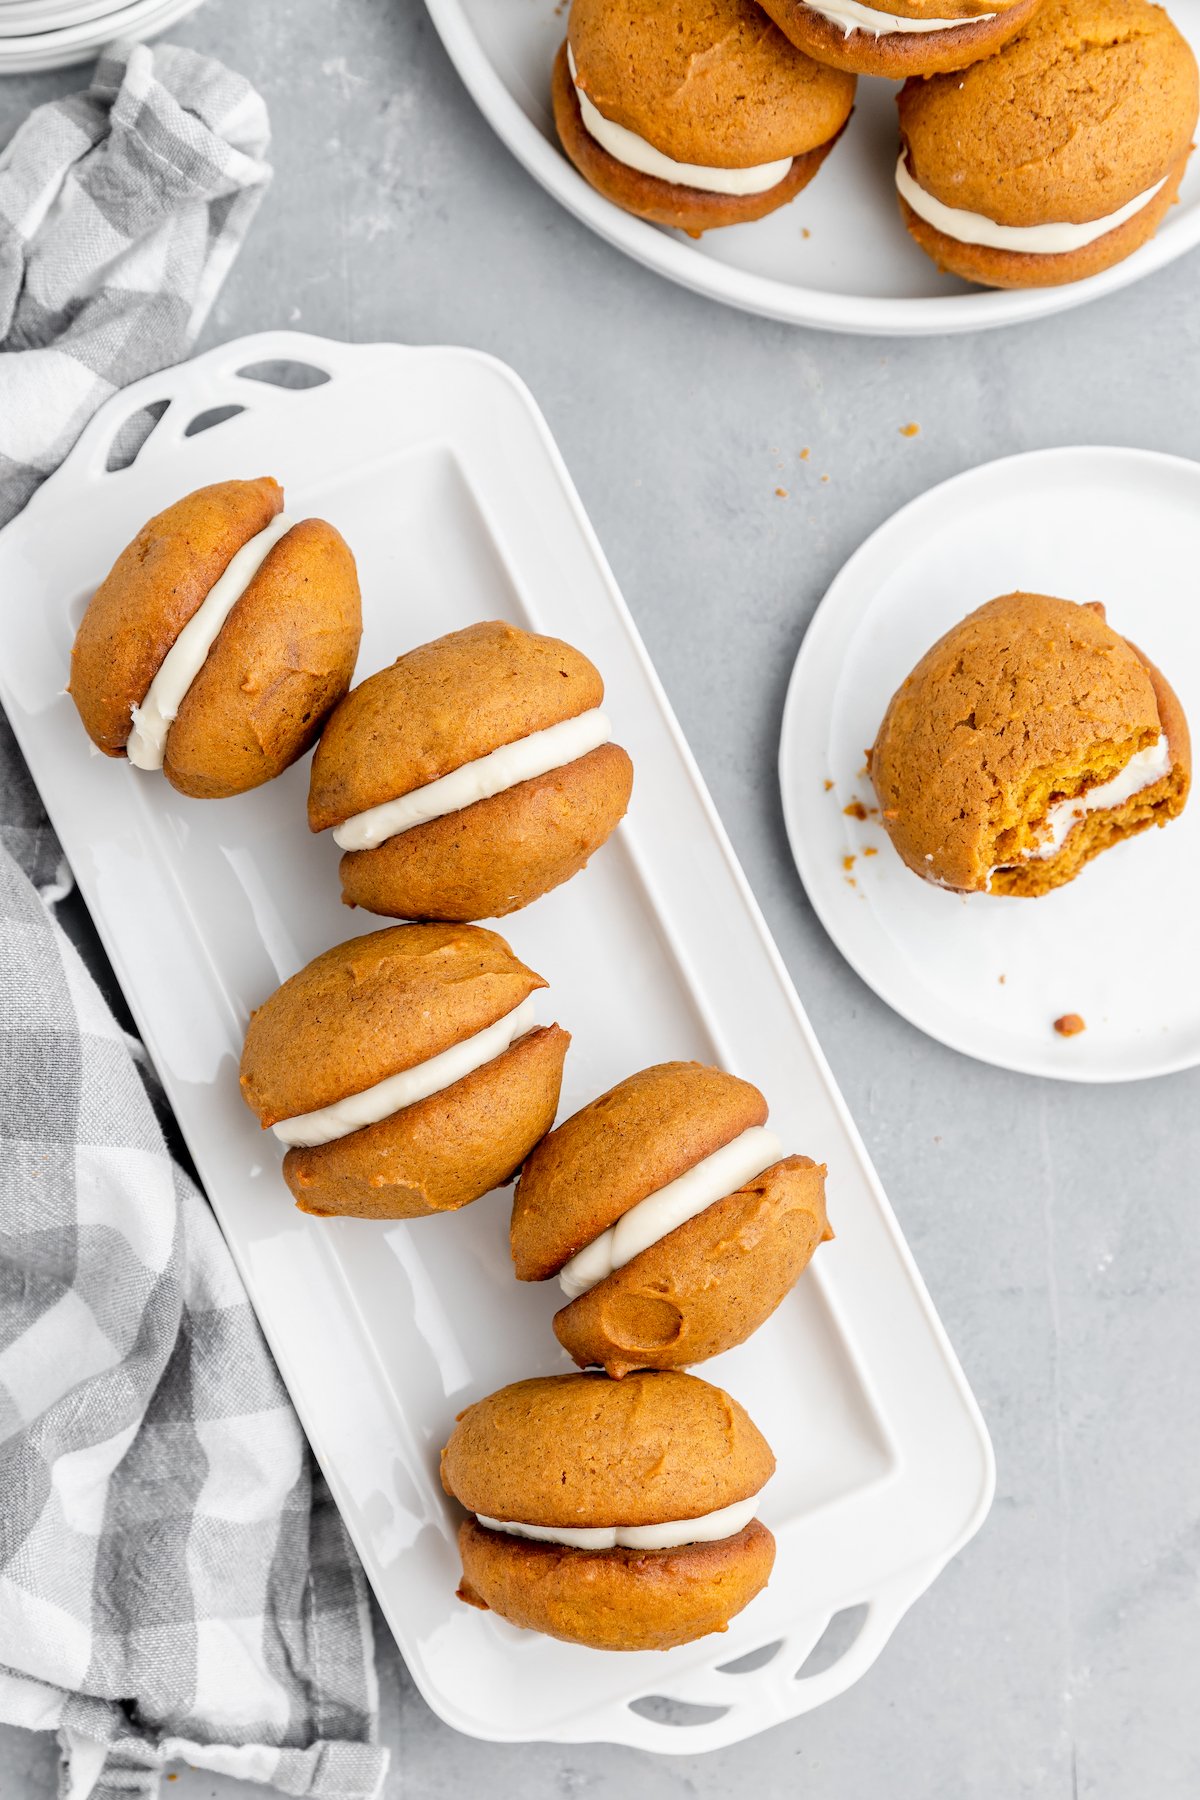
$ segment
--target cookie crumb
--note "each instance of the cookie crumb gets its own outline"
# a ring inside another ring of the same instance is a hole
[[[824,779],[824,792],[831,792],[835,785],[832,779]]]
[[[856,880],[853,876],[847,875],[843,878],[852,888],[856,888],[857,884]]]
[[[1006,975],[1002,973],[998,976],[998,981],[1000,985],[1006,985]]]
[[[844,815],[864,822],[867,816],[865,805],[856,798],[843,808]]]
[[[799,455],[799,460],[804,461],[808,461],[811,451],[809,447],[805,447],[800,450]]]
[[[776,497],[787,498],[788,496],[788,490],[782,487],[778,487],[774,490]]]
[[[854,866],[856,859],[855,854],[845,854],[842,859],[843,870],[849,872]]]
[[[873,846],[866,846],[861,853],[866,857],[876,856],[878,853],[877,847]]]
[[[1054,1021],[1054,1030],[1063,1037],[1072,1037],[1081,1033],[1087,1028],[1084,1019],[1076,1013],[1067,1013]]]
[[[822,483],[828,483],[830,480],[830,476],[827,474],[822,474],[820,478]]]
[[[914,422],[910,422],[899,428],[899,434],[906,438],[912,438],[919,435],[920,427],[918,423]]]

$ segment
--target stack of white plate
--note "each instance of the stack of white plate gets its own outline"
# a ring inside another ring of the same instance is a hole
[[[62,67],[89,60],[107,43],[119,37],[147,38],[158,33],[192,12],[201,0],[0,0],[0,74]]]

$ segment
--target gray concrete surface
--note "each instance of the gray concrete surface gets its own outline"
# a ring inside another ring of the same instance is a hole
[[[494,1747],[455,1736],[424,1708],[390,1643],[380,1642],[385,1737],[395,1750],[388,1796],[620,1796],[635,1800],[803,1793],[808,1800],[1180,1800],[1200,1793],[1200,1612],[1197,1602],[1200,1380],[1200,1073],[1102,1091],[1042,1083],[972,1064],[918,1035],[861,986],[816,925],[787,856],[773,769],[784,683],[813,607],[848,552],[903,501],[965,466],[1026,447],[1073,442],[1129,442],[1200,457],[1200,253],[1117,297],[1035,326],[948,341],[885,342],[807,334],[722,310],[643,273],[562,213],[513,162],[473,110],[416,0],[211,0],[174,38],[217,53],[259,83],[271,106],[277,183],[217,307],[206,342],[286,323],[344,338],[464,342],[502,355],[525,377],[545,410],[990,1423],[1000,1468],[997,1501],[985,1530],[916,1607],[868,1678],[826,1710],[721,1754],[654,1760],[616,1748]],[[39,1800],[55,1792],[51,1744],[0,1732],[0,1795]],[[0,81],[0,142],[32,103],[79,82],[70,73]],[[237,1784],[183,1770],[172,1792],[182,1800],[232,1800]]]

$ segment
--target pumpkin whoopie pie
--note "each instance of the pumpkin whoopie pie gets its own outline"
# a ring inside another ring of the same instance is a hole
[[[1151,238],[1179,190],[1198,117],[1197,59],[1163,9],[1144,0],[1046,0],[1020,32],[995,55],[957,74],[908,81],[898,97],[901,149],[896,177],[902,216],[914,240],[943,270],[974,282],[1000,288],[1058,285],[1094,274],[1120,262]]]
[[[247,1104],[288,1148],[282,1172],[301,1210],[314,1214],[408,1219],[458,1209],[508,1181],[554,1120],[569,1035],[556,1025],[538,1027],[532,995],[547,983],[517,960],[501,936],[479,927],[426,924],[392,927],[352,939],[325,952],[288,980],[251,1017],[241,1061],[241,1089]]]
[[[354,689],[333,714],[312,764],[308,816],[313,832],[333,828],[334,841],[345,851],[340,868],[343,901],[391,917],[464,921],[508,915],[577,873],[612,832],[627,808],[633,779],[631,759],[611,739],[610,723],[600,708],[605,686],[591,661],[565,643],[500,622],[485,622],[448,635],[410,652]]]
[[[566,153],[591,185],[622,208],[653,222],[698,235],[707,229],[761,218],[793,198],[814,176],[850,117],[855,87],[854,77],[814,61],[790,43],[752,0],[573,0],[566,40],[554,64],[552,97],[556,129]]]
[[[776,1549],[771,1532],[754,1517],[760,1492],[775,1469],[773,1453],[740,1405],[722,1390],[681,1372],[641,1372],[617,1384],[596,1373],[528,1379],[504,1388],[462,1412],[441,1457],[442,1485],[472,1513],[458,1531],[463,1574],[458,1597],[527,1629],[604,1650],[665,1649],[722,1630],[767,1583]]]
[[[883,822],[904,863],[927,880],[957,891],[1036,897],[1072,879],[1089,860],[1122,839],[1179,816],[1188,796],[1191,762],[1188,726],[1175,693],[1153,663],[1107,624],[1102,606],[1019,592],[989,601],[950,629],[920,660],[888,705],[869,759]]]
[[[884,6],[867,5],[864,0],[758,0],[764,10],[795,45],[809,55],[832,66],[860,74],[900,79],[958,70],[994,52],[1018,32],[1039,6],[1042,0],[888,0]]]
[[[785,1156],[779,1140],[766,1128],[767,1104],[756,1087],[715,1067],[678,1061],[640,1071],[577,1112],[543,1140],[525,1164],[514,1198],[510,1245],[519,1280],[545,1280],[557,1274],[570,1301],[553,1319],[556,1336],[580,1366],[600,1365],[614,1378],[636,1368],[678,1368],[710,1358],[749,1337],[780,1304],[822,1241],[832,1236],[824,1206],[825,1168],[805,1156]]]
[[[274,479],[226,481],[194,491],[151,519],[120,557],[89,603],[72,647],[70,691],[88,735],[105,754],[161,771],[179,792],[202,799],[236,795],[272,779],[310,748],[330,712],[349,688],[363,628],[355,559],[335,527],[319,519],[295,519],[283,513],[283,490]]]

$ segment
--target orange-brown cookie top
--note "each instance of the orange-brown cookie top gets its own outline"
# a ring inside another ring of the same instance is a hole
[[[163,773],[178,790],[197,797],[218,797],[243,791],[277,775],[316,741],[324,720],[349,687],[361,638],[361,599],[354,556],[338,531],[324,520],[309,518],[298,521],[277,541],[233,607],[181,701],[166,738]]]
[[[634,1206],[748,1129],[766,1122],[768,1107],[761,1093],[753,1085],[708,1064],[673,1062],[641,1070],[578,1111],[545,1138],[526,1163],[516,1189],[510,1232],[511,1249],[518,1280],[545,1280]]]
[[[1195,56],[1164,10],[1143,0],[1046,0],[1021,31],[997,53],[959,72],[909,80],[898,97],[900,127],[910,174],[921,188],[948,206],[979,213],[1005,226],[1026,226],[1051,222],[1086,223],[1112,214],[1159,183],[1186,153],[1197,121],[1198,85]]]
[[[1152,745],[1162,730],[1153,681],[1139,653],[1107,624],[1102,606],[1019,592],[992,599],[957,624],[925,653],[890,702],[871,753],[871,771],[884,821],[901,856],[917,872],[932,872],[947,885],[970,890],[984,887],[996,854],[996,835],[1019,816],[1021,797],[1047,772],[1074,770],[1117,745]]]
[[[840,129],[852,107],[855,77],[820,64],[792,45],[752,0],[573,0],[567,33],[579,87],[606,118],[626,127],[675,161],[717,168],[751,167],[802,154],[829,139]]]
[[[461,1413],[441,1457],[442,1485],[470,1511],[505,1522],[579,1528],[619,1524],[640,1525],[696,1518],[753,1496],[766,1484],[776,1466],[769,1447],[742,1407],[721,1389],[680,1371],[642,1371],[615,1383],[601,1374],[574,1374],[529,1379],[507,1386]]]
[[[289,979],[251,1016],[241,1062],[240,1080],[244,1099],[265,1126],[330,1105],[430,1058],[500,1019],[547,982],[520,962],[500,935],[473,925],[413,924],[371,932],[329,949]]]
[[[498,748],[598,707],[604,695],[603,679],[585,655],[557,639],[525,631],[505,622],[490,620],[441,637],[406,654],[356,687],[338,707],[326,728],[313,759],[308,808],[310,828],[316,832],[342,823],[349,817],[421,787]]]
[[[70,691],[90,738],[109,755],[122,755],[131,729],[131,708],[142,703],[168,651],[239,549],[269,524],[283,507],[283,490],[273,478],[221,482],[189,493],[150,520],[124,550],[92,598],[80,624],[72,650]]]

